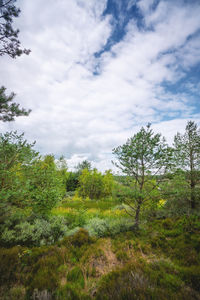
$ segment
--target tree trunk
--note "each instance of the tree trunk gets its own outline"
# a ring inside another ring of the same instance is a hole
[[[193,151],[191,149],[190,154],[190,193],[191,209],[195,209],[196,206],[195,201],[195,184],[196,186],[195,180],[194,163]]]
[[[195,183],[192,177],[191,179],[190,187],[191,191],[191,209],[195,209],[196,208],[195,193]]]
[[[139,217],[141,205],[141,201],[140,203],[139,201],[136,209],[135,220],[135,224],[134,225],[135,229],[139,229]]]

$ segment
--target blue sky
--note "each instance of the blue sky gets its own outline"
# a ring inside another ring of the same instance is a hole
[[[14,60],[5,56],[0,58],[1,78],[1,84],[7,87],[7,93],[13,91],[17,94],[16,99],[22,106],[33,109],[30,116],[17,118],[16,122],[0,124],[1,131],[12,130],[23,132],[29,141],[36,140],[36,147],[42,154],[53,153],[57,156],[64,155],[70,168],[84,159],[91,160],[94,166],[102,170],[111,168],[112,149],[123,143],[143,126],[151,122],[155,132],[161,132],[171,144],[176,131],[183,132],[188,120],[193,120],[199,124],[200,118],[200,1],[162,0],[49,0],[48,4],[41,0],[17,0],[17,4],[21,9],[21,16],[15,21],[15,26],[20,29],[20,39],[24,47],[31,49],[31,54]]]

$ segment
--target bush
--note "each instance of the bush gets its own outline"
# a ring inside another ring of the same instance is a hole
[[[200,270],[199,266],[194,266],[190,267],[182,267],[180,271],[180,275],[182,279],[183,280],[184,280],[187,285],[191,286],[191,287],[199,292],[200,292]]]
[[[77,266],[73,268],[72,268],[67,275],[67,280],[70,282],[77,283],[75,284],[79,286],[79,290],[81,288],[84,288],[85,285],[83,273],[81,269],[79,269],[81,268]]]
[[[133,225],[133,221],[129,219],[125,218],[119,218],[114,220],[110,219],[111,220],[107,219],[107,223],[108,231],[109,235],[113,236],[117,234],[122,232],[126,232],[130,230],[132,230],[131,229]]]
[[[5,300],[7,299],[11,300],[9,299],[14,300],[25,300],[25,288],[22,286],[16,286],[12,287],[9,291],[8,296],[8,298],[5,297]]]
[[[126,252],[122,250],[120,250],[115,253],[116,254],[116,258],[120,261],[122,262],[126,262],[128,260],[128,256]]]
[[[34,291],[37,290],[41,292],[46,291],[53,293],[54,293],[56,289],[59,285],[59,268],[63,262],[63,260],[60,254],[57,250],[56,248],[49,248],[41,257],[40,255],[34,264],[32,259],[32,263],[31,267],[30,272],[27,279],[25,283],[27,287],[27,294],[30,298],[32,296]]]
[[[0,248],[0,272],[1,276],[0,277],[0,281],[1,285],[9,285],[16,282],[18,278],[17,279],[17,274],[20,273],[20,267],[21,269],[20,262],[20,253],[22,252],[22,248],[17,246],[10,249],[8,249]]]
[[[70,300],[91,300],[91,298],[90,296],[85,294],[80,291],[77,290],[77,286],[74,284],[70,284],[68,283],[62,287],[59,288],[56,293],[56,300],[65,300],[63,299]]]
[[[66,234],[69,228],[65,224],[65,219],[62,217],[52,217],[49,221],[42,219],[35,219],[33,223],[26,221],[22,223],[17,224],[13,229],[6,229],[2,235],[1,239],[3,244],[7,246],[13,246],[17,244],[28,246],[32,246],[47,245],[51,244],[55,242]]]
[[[159,300],[163,300],[170,299],[177,300],[198,299],[197,294],[191,289],[186,288],[182,279],[178,275],[178,270],[173,265],[168,262],[164,261],[156,261],[152,263],[148,264],[142,261],[129,265],[128,265],[120,269],[113,271],[106,275],[101,278],[99,286],[97,292],[96,300],[113,300],[111,299],[120,300],[152,300],[150,299]],[[198,284],[198,276],[195,275],[195,284]],[[196,274],[196,270],[194,273]]]
[[[88,231],[83,228],[80,228],[79,231],[76,232],[71,238],[71,243],[75,246],[80,247],[85,244],[88,244],[90,241],[89,235]]]
[[[106,171],[105,175],[103,175],[95,169],[91,171],[87,169],[84,169],[81,174],[79,178],[79,184],[78,193],[81,197],[85,198],[88,197],[91,199],[99,199],[105,197],[111,196],[112,192],[113,181],[113,177],[110,171]]]
[[[107,234],[108,229],[108,225],[106,221],[102,219],[95,217],[97,218],[92,218],[87,224],[85,227],[91,236],[102,237]]]
[[[173,228],[174,224],[172,220],[168,218],[167,217],[164,221],[163,219],[162,225],[164,229],[168,229],[168,230]]]

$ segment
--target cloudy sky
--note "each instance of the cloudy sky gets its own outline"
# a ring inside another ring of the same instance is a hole
[[[171,143],[174,134],[178,131],[183,132],[188,120],[193,120],[199,124],[200,118],[200,0],[90,0],[51,0],[47,1],[37,0],[18,0],[17,4],[21,9],[20,17],[15,21],[15,27],[20,29],[20,39],[24,47],[32,49],[29,56],[24,55],[14,60],[6,56],[0,57],[0,84],[7,87],[7,95],[13,90],[17,95],[14,100],[26,108],[31,108],[32,112],[29,117],[20,117],[14,122],[0,124],[0,131],[15,130],[25,133],[26,138],[30,141],[36,140],[36,147],[42,154],[53,153],[57,156],[64,155],[67,159],[70,167],[85,159],[92,161],[93,165],[102,170],[111,168],[112,149],[124,142],[144,125],[151,122],[155,132],[162,132]]]

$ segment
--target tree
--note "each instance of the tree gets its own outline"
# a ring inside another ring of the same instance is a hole
[[[83,160],[82,162],[78,163],[78,165],[74,168],[76,168],[78,173],[81,174],[81,172],[85,169],[89,170],[90,172],[91,168],[91,163],[87,160]]]
[[[189,121],[186,126],[184,134],[177,133],[174,138],[175,158],[176,166],[183,169],[188,175],[190,184],[190,206],[193,211],[196,208],[197,196],[196,186],[200,178],[199,174],[200,170],[200,131],[198,128],[196,123],[192,121]]]
[[[79,176],[78,172],[67,172],[66,181],[66,191],[69,192],[74,191],[78,188],[79,182]]]
[[[164,138],[161,138],[161,134],[154,134],[149,123],[146,128],[142,127],[141,130],[132,137],[128,139],[126,143],[114,149],[113,150],[113,154],[116,155],[118,162],[114,163],[118,168],[132,180],[132,197],[127,198],[126,202],[132,210],[134,214],[130,213],[135,217],[135,228],[137,229],[139,225],[139,217],[141,209],[147,199],[147,195],[150,195],[157,186],[157,180],[153,185],[149,191],[149,181],[160,174],[164,173],[166,169],[169,164],[169,160],[171,155],[171,150],[167,145]]]
[[[105,175],[102,175],[100,171],[99,173],[96,168],[90,171],[88,169],[84,169],[81,174],[79,178],[79,184],[78,193],[81,197],[85,198],[88,197],[91,199],[99,199],[103,197],[110,196],[112,192],[113,179],[112,175],[110,171],[107,171]]]
[[[23,108],[20,108],[18,103],[11,103],[13,100],[16,94],[12,93],[8,96],[6,96],[5,92],[6,88],[5,87],[1,87],[0,90],[0,121],[6,122],[7,121],[14,121],[14,118],[20,116],[28,116],[31,111],[32,110],[28,110],[28,111]]]
[[[12,25],[14,17],[19,17],[20,9],[15,7],[14,2],[15,4],[16,0],[0,0],[0,56],[6,55],[6,54],[13,58],[19,56],[24,53],[25,54],[29,54],[30,50],[20,48],[21,43],[18,39],[19,29],[13,29]],[[26,111],[24,108],[20,108],[18,103],[10,103],[16,95],[12,92],[10,96],[6,96],[5,92],[6,88],[1,86],[0,91],[0,121],[13,121],[14,117],[21,116],[26,116],[30,114],[30,110]]]
[[[15,132],[3,134],[0,135],[0,224],[9,219],[12,215],[13,210],[20,209],[24,210],[28,208],[30,214],[33,213],[36,215],[47,215],[54,206],[63,196],[65,192],[65,183],[63,183],[63,179],[58,172],[53,156],[48,155],[43,158],[39,157],[39,153],[33,149],[34,143],[32,145],[26,141],[23,134],[19,135]]]
[[[26,177],[29,184],[29,188],[28,189],[29,193],[30,205],[35,215],[40,216],[46,216],[64,195],[65,191],[65,184],[62,177],[58,174],[54,158],[54,156],[50,155],[44,156],[46,157],[35,160],[31,166],[27,168]]]
[[[16,8],[15,4],[16,0],[0,0],[0,52],[0,56],[7,54],[8,55],[13,58],[15,58],[23,54],[29,54],[31,50],[27,49],[21,49],[21,44],[18,38],[19,30],[13,28],[13,18],[18,17],[20,13],[20,9]]]
[[[28,191],[29,183],[25,175],[26,170],[34,161],[38,157],[38,153],[33,149],[34,144],[29,144],[24,138],[24,134],[18,135],[17,132],[8,132],[10,133],[0,134],[0,213],[0,225],[6,219],[8,220],[12,213],[14,208],[24,208],[27,204],[27,200],[29,199],[29,195]]]
[[[186,175],[184,171],[184,170],[179,169],[174,172],[169,174],[163,181],[160,187],[161,189],[162,196],[165,200],[165,204],[163,208],[163,215],[174,216],[186,215],[190,212],[190,208],[188,205],[190,198],[190,187],[189,183],[186,179]]]

